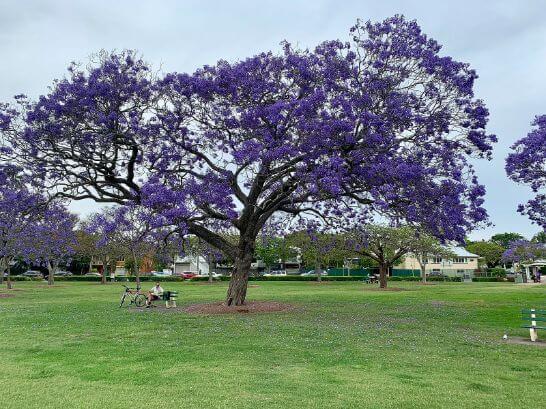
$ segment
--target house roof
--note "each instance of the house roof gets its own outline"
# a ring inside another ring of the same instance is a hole
[[[461,257],[474,257],[478,258],[479,256],[468,251],[465,248],[457,246],[446,246],[446,248],[453,252],[456,256]]]

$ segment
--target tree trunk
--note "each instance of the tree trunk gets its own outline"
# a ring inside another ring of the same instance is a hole
[[[102,264],[103,264],[102,272],[101,277],[101,284],[106,284],[106,274],[108,263],[108,261],[107,260],[103,260]]]
[[[133,253],[133,261],[134,265],[133,267],[133,271],[135,278],[137,290],[138,289],[140,288],[140,274],[138,266],[137,257],[135,253]]]
[[[226,300],[226,305],[230,306],[232,305],[239,306],[245,304],[250,269],[254,253],[254,241],[251,239],[245,239],[239,246],[238,255],[235,261],[235,267],[232,273],[228,289]]]
[[[381,264],[380,267],[379,272],[380,270],[380,288],[387,288],[387,281],[388,269],[388,265]]]
[[[11,267],[8,263],[7,270],[7,289],[9,290],[13,289],[13,287],[11,279]],[[3,276],[3,273],[2,274]]]
[[[53,263],[53,264],[49,261],[47,262],[48,274],[48,285],[53,285],[54,283],[54,273],[56,272],[58,263],[56,262]]]
[[[322,268],[321,264],[317,264],[316,269],[317,278],[317,282],[321,283],[322,279]]]
[[[422,282],[425,283],[427,282],[426,275],[426,265],[421,265],[421,274]]]
[[[7,267],[4,262],[4,258],[0,258],[0,285],[2,285],[4,280],[4,273]]]
[[[208,281],[209,283],[213,283],[213,270],[211,258],[210,253],[207,257],[207,260],[209,272]]]

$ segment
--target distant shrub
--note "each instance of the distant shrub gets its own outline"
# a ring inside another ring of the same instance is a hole
[[[471,280],[474,282],[501,282],[506,281],[501,277],[475,277]]]
[[[490,275],[498,277],[506,277],[506,273],[507,273],[505,269],[501,267],[495,267],[487,270],[487,273]]]

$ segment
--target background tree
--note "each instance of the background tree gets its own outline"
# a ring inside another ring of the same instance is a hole
[[[5,270],[7,270],[7,288],[12,289],[11,276],[11,266],[13,261],[24,254],[27,250],[25,240],[33,234],[32,229],[33,225],[43,219],[47,203],[45,198],[28,190],[20,169],[10,165],[1,165],[0,170],[0,284],[3,283]]]
[[[497,266],[501,262],[503,254],[506,249],[500,244],[490,241],[478,241],[470,244],[465,247],[470,252],[479,255],[480,257],[487,266],[491,268]]]
[[[140,284],[140,273],[139,269],[140,263],[144,256],[153,256],[158,249],[165,244],[171,232],[158,225],[158,220],[150,210],[140,206],[122,206],[114,208],[108,208],[91,216],[89,222],[88,231],[99,236],[97,246],[103,248],[103,254],[110,254],[112,246],[128,255],[132,273],[139,288]]]
[[[415,256],[419,264],[421,272],[421,277],[423,282],[426,282],[426,267],[431,257],[453,257],[454,253],[450,249],[443,246],[441,244],[437,238],[428,234],[421,232],[415,232],[415,237],[410,240],[411,253]]]
[[[515,263],[529,263],[537,260],[542,258],[546,258],[546,246],[542,243],[536,243],[525,240],[520,240],[511,243],[509,248],[505,251],[502,257],[503,261]]]
[[[531,241],[533,242],[542,243],[546,244],[546,232],[542,231],[533,236],[533,237]]]
[[[404,256],[411,251],[417,236],[415,230],[410,227],[405,226],[401,227],[392,227],[381,225],[369,225],[361,229],[353,229],[349,234],[347,240],[347,246],[353,249],[356,254],[370,258],[377,262],[379,266],[380,278],[380,288],[386,288],[389,269],[396,264],[401,261]]]
[[[520,213],[525,214],[534,222],[546,229],[546,195],[545,191],[546,183],[546,115],[536,116],[532,123],[533,129],[523,138],[517,141],[511,148],[513,152],[509,154],[506,160],[505,168],[509,178],[518,183],[529,185],[533,192],[537,193],[534,198],[528,201],[527,204],[520,204],[518,210]]]
[[[307,268],[312,266],[317,277],[317,281],[321,282],[324,269],[329,267],[333,263],[341,258],[343,260],[342,251],[345,251],[344,255],[349,256],[351,253],[345,247],[341,236],[335,234],[300,231],[290,235],[287,242],[291,248],[299,253],[301,260]]]
[[[54,285],[54,277],[59,265],[65,265],[69,264],[69,258],[74,252],[76,241],[75,227],[77,222],[77,216],[69,212],[64,206],[54,203],[50,203],[43,213],[43,218],[35,222],[30,226],[29,233],[23,240],[25,249],[23,254],[30,260],[39,264],[47,268],[48,272],[48,285]]]
[[[525,238],[520,234],[519,233],[507,232],[508,233],[504,233],[496,234],[492,236],[490,241],[497,244],[501,246],[505,249],[509,249],[510,243],[515,241],[522,240]]]
[[[35,102],[19,100],[24,117],[10,107],[1,110],[2,131],[15,153],[10,158],[23,164],[47,190],[65,197],[153,207],[182,231],[194,234],[236,261],[225,302],[229,305],[244,303],[257,235],[272,216],[279,213],[330,224],[333,218],[343,217],[359,224],[370,220],[373,214],[421,224],[440,238],[461,240],[466,232],[488,217],[482,207],[484,190],[473,175],[470,157],[489,157],[494,136],[485,134],[488,111],[472,92],[476,73],[465,64],[439,54],[440,46],[421,32],[416,22],[396,16],[379,23],[360,23],[351,29],[350,41],[327,41],[310,51],[299,51],[286,44],[282,56],[266,52],[233,64],[224,61],[198,69],[194,74],[169,74],[156,80],[148,66],[131,52],[103,54],[86,70],[71,65],[68,78],[55,82],[48,93]],[[235,246],[216,232],[219,226],[235,231],[238,239]],[[17,127],[17,119],[25,118],[25,123]]]

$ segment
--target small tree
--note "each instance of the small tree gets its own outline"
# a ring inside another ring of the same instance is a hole
[[[426,282],[426,266],[430,257],[436,256],[449,257],[454,255],[452,251],[441,245],[437,238],[425,233],[418,233],[411,241],[410,248],[411,246],[411,252],[416,258],[419,264],[421,273],[422,282]]]
[[[315,273],[317,277],[317,281],[321,282],[324,268],[328,268],[334,260],[343,260],[344,256],[349,256],[350,252],[346,250],[341,236],[329,233],[301,232],[297,232],[289,235],[288,242],[293,251],[295,252],[294,247],[299,249],[299,253],[302,261],[306,266],[314,266]]]
[[[521,234],[512,232],[505,232],[507,233],[502,233],[496,234],[492,236],[490,241],[501,246],[505,249],[509,248],[511,242],[517,241],[520,240],[524,240],[524,238]]]
[[[153,255],[165,242],[171,231],[163,229],[159,221],[150,210],[140,206],[122,206],[114,208],[107,208],[103,212],[92,215],[89,220],[88,231],[97,234],[99,238],[97,245],[104,258],[110,261],[111,248],[115,248],[129,255],[129,262],[138,287],[140,286],[140,280],[139,261],[146,255]]]
[[[369,257],[378,263],[380,274],[380,288],[386,288],[389,269],[398,262],[408,253],[412,251],[414,242],[417,236],[415,230],[407,226],[401,227],[392,227],[381,225],[370,225],[363,229],[354,229],[349,234],[347,243],[353,250],[358,255]]]
[[[533,242],[542,243],[546,244],[546,233],[545,231],[541,231],[534,236],[533,237],[531,241]]]
[[[39,263],[47,268],[48,272],[48,285],[54,285],[54,276],[57,271],[59,265],[68,263],[70,256],[74,253],[74,249],[76,245],[76,235],[74,230],[77,222],[77,217],[69,212],[66,208],[58,204],[49,204],[48,208],[44,211],[42,219],[32,225],[30,229],[30,234],[24,239],[25,245],[25,254],[28,259]]]
[[[546,257],[546,246],[542,243],[536,243],[525,240],[519,240],[511,243],[509,248],[506,250],[502,256],[503,261],[515,263],[529,263],[545,257]]]
[[[500,244],[496,242],[490,241],[477,241],[479,242],[474,242],[466,246],[466,248],[469,252],[474,253],[480,256],[488,267],[493,267],[497,266],[501,262],[503,254],[506,249]]]

